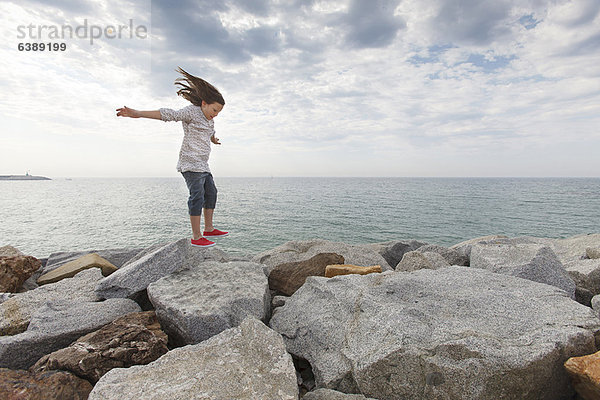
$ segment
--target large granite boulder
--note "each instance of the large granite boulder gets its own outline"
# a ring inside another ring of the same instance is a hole
[[[103,258],[96,253],[91,253],[64,264],[41,275],[37,280],[37,284],[40,285],[57,282],[63,279],[72,277],[83,270],[91,268],[99,268],[101,271],[103,276],[107,276],[116,271],[118,268],[107,260]]]
[[[0,336],[0,367],[19,369],[28,368],[45,355],[68,346],[83,335],[96,330],[123,315],[140,311],[140,307],[134,301],[127,299],[110,299],[103,302],[82,302],[78,303],[63,300],[51,301],[44,304],[33,314],[30,324],[25,332],[10,336]]]
[[[308,276],[325,276],[325,272],[328,265],[340,264],[344,264],[344,257],[334,253],[319,253],[307,260],[297,261],[290,262],[276,265],[271,271],[268,278],[270,289],[288,296],[292,295],[295,291],[303,285]]]
[[[43,265],[41,261],[34,257],[30,256],[15,256],[11,257],[0,257],[0,292],[6,292],[15,293],[32,274]]]
[[[0,398],[10,400],[86,400],[92,389],[92,385],[87,381],[65,371],[50,371],[39,373],[33,373],[22,370],[13,370],[0,368]]]
[[[419,247],[416,251],[422,253],[436,253],[443,257],[446,262],[450,265],[465,266],[469,266],[469,257],[468,257],[455,249],[447,248],[442,246],[430,244]]]
[[[373,250],[380,254],[387,262],[391,268],[395,269],[397,264],[402,260],[404,254],[417,249],[427,244],[427,243],[414,240],[398,240],[392,241],[363,245],[370,250]]]
[[[250,262],[239,261],[226,263],[214,262],[204,262],[194,267],[176,272],[149,285],[148,296],[155,308],[161,324],[176,345],[192,344],[201,342],[227,329],[237,326],[249,315],[262,320],[267,320],[270,309],[270,295],[267,278],[262,265]]]
[[[575,299],[575,283],[570,277],[561,262],[551,248],[543,244],[529,243],[522,243],[511,240],[503,240],[476,244],[472,246],[470,257],[470,267],[484,269],[493,272],[515,276],[530,280],[555,286],[564,290],[571,298]]]
[[[30,370],[34,372],[39,372],[51,370],[63,370],[71,372],[94,383],[98,381],[105,373],[114,368],[125,368],[135,365],[147,364],[157,359],[168,351],[167,346],[168,337],[161,329],[155,313],[150,311],[127,314],[119,318],[97,330],[81,337],[68,347],[56,351],[41,358]]]
[[[115,272],[98,283],[96,290],[97,295],[102,298],[134,298],[140,292],[146,289],[150,283],[181,269],[197,265],[205,261],[228,261],[227,255],[221,250],[213,247],[206,249],[191,246],[190,239],[182,239],[173,243],[155,245],[138,254]]]
[[[0,335],[12,335],[20,333],[26,330],[32,315],[36,311],[47,301],[60,300],[66,300],[76,302],[83,302],[96,301],[97,297],[94,291],[95,286],[100,279],[102,279],[102,275],[99,269],[90,269],[81,272],[72,278],[65,279],[59,282],[43,286],[23,293],[19,293],[0,304]]]
[[[113,369],[101,378],[90,394],[89,400],[122,400],[133,399],[161,400],[165,399],[176,400],[201,399],[222,400],[230,399],[243,400],[269,399],[286,400],[297,400],[298,390],[295,371],[291,356],[287,353],[281,336],[257,320],[249,317],[239,326],[225,331],[199,344],[186,346],[172,350],[157,360],[145,366],[135,366],[125,369]]]
[[[566,264],[572,261],[586,258],[586,249],[592,247],[600,247],[600,233],[594,234],[584,234],[562,239],[556,239],[536,238],[528,237],[528,239],[539,243],[545,244],[552,248],[563,264]]]
[[[345,263],[364,266],[376,265],[380,265],[384,271],[393,270],[385,259],[374,249],[366,245],[351,245],[319,239],[311,240],[291,241],[275,248],[261,253],[253,257],[252,261],[257,263],[264,264],[268,267],[270,273],[272,269],[281,264],[307,260],[321,253],[333,253],[343,256]]]
[[[405,253],[401,261],[397,264],[396,269],[397,272],[409,272],[421,269],[438,269],[451,265],[439,254],[434,252],[430,252],[410,251],[412,252]]]
[[[304,285],[275,312],[269,324],[281,334],[290,353],[311,363],[318,388],[327,388],[382,399],[519,399],[567,399],[574,394],[562,364],[570,357],[595,352],[595,337],[600,331],[600,322],[591,310],[570,299],[563,291],[551,286],[507,275],[497,274],[481,269],[452,266],[436,270],[424,269],[409,273],[396,272],[361,276],[350,275],[331,278],[309,277]]]
[[[508,239],[508,237],[503,235],[489,235],[467,240],[454,245],[449,248],[455,250],[460,254],[470,259],[470,255],[472,246],[479,243],[493,241],[497,240]]]

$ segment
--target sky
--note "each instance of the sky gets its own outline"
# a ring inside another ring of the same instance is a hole
[[[214,176],[528,177],[600,177],[600,0],[398,0],[290,1],[228,0],[137,1],[77,0],[3,0],[0,4],[0,69],[0,174],[29,174],[54,177],[174,177],[183,133],[181,123],[116,117],[115,109],[124,105],[141,110],[184,107],[190,103],[176,94],[177,67],[208,80],[221,91],[227,104],[215,120],[216,135],[223,145],[213,147],[210,164]],[[33,51],[32,43],[45,43],[49,48]]]

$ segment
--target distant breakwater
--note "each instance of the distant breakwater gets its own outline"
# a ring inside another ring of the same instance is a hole
[[[52,180],[49,178],[41,176],[25,175],[0,175],[0,180]]]

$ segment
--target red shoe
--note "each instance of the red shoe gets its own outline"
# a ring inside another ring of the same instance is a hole
[[[215,230],[211,231],[212,232],[204,231],[203,235],[205,236],[212,237],[223,237],[228,235],[228,232],[221,231],[217,229],[213,229]]]
[[[191,241],[191,245],[193,246],[205,248],[207,247],[211,247],[215,245],[215,242],[210,241],[203,237],[201,238],[196,240],[192,239]]]

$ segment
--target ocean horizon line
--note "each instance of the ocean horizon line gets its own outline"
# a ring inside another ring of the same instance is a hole
[[[214,178],[239,179],[600,179],[600,176],[508,176],[374,176],[337,176],[333,175],[329,176],[304,176],[300,175],[288,176],[217,176]],[[182,177],[177,175],[171,176],[59,176],[35,175],[47,177],[53,180],[70,179],[179,179]]]

